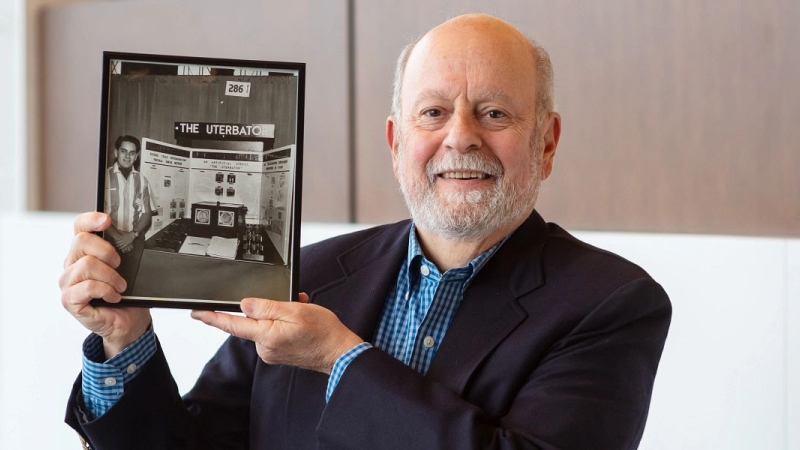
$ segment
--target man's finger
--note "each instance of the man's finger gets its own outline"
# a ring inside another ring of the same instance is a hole
[[[191,312],[191,317],[213,327],[217,328],[234,336],[253,341],[261,330],[258,321],[250,318],[221,313],[210,311],[201,311],[195,310]]]
[[[107,284],[90,280],[86,281],[70,287],[62,291],[62,304],[66,309],[75,311],[80,310],[86,307],[91,299],[98,298],[102,298],[113,303],[118,302],[121,298],[120,294],[116,292],[114,288]]]
[[[107,284],[119,292],[123,292],[126,288],[127,284],[123,277],[111,267],[92,256],[85,256],[66,268],[59,279],[59,285],[62,289],[89,280],[98,281]]]
[[[96,309],[90,306],[89,301],[94,298],[101,298],[112,303],[116,303],[120,301],[121,297],[110,285],[104,283],[93,281],[86,281],[62,290],[62,306],[77,318],[81,319],[94,319],[98,313]]]
[[[301,303],[309,303],[310,299],[308,295],[306,293],[302,292],[298,294],[298,301]]]
[[[246,298],[242,300],[240,307],[247,317],[258,319],[279,320],[289,322],[295,322],[292,318],[294,309],[292,303],[258,298]]]
[[[110,216],[106,214],[98,212],[87,212],[77,216],[74,222],[74,234],[78,234],[82,232],[90,232],[103,231],[108,228],[111,224]]]
[[[90,256],[95,258],[114,268],[118,267],[121,261],[120,257],[114,247],[107,241],[98,236],[88,232],[80,232],[74,237],[70,250],[64,263],[64,267],[66,268],[85,256]]]

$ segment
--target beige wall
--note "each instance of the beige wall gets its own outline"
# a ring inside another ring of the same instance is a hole
[[[41,154],[42,133],[41,108],[43,101],[39,88],[43,81],[42,70],[42,15],[47,8],[55,5],[77,3],[83,1],[98,1],[96,0],[21,0],[25,5],[25,37],[27,50],[25,60],[27,91],[26,98],[26,117],[27,123],[25,137],[25,145],[27,157],[27,180],[25,184],[28,209],[41,209],[43,199],[42,184],[43,184]]]
[[[97,150],[100,52],[107,49],[212,56],[297,60],[308,62],[304,219],[378,223],[408,216],[392,175],[384,134],[394,60],[403,43],[448,17],[473,10],[505,17],[549,49],[555,66],[557,104],[563,118],[563,132],[553,176],[545,183],[539,207],[544,216],[571,229],[622,230],[800,236],[800,126],[800,85],[794,80],[799,72],[800,8],[795,0],[728,1],[723,8],[707,2],[610,0],[601,2],[422,0],[318,1],[243,1],[230,4],[205,0],[160,2],[93,2],[49,8],[45,16],[42,52],[44,98],[41,197],[44,209],[81,210],[94,206],[93,158]],[[119,29],[112,25],[127,17],[134,26]],[[233,5],[249,14],[231,14]],[[355,50],[349,59],[348,44]]]

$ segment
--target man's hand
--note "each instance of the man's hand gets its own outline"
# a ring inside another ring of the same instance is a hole
[[[136,237],[134,232],[121,232],[119,238],[115,240],[116,245],[118,249],[119,249],[124,253],[128,253],[132,249],[132,245]]]
[[[283,302],[253,298],[246,298],[241,303],[241,308],[247,317],[243,317],[208,311],[192,311],[192,317],[235,336],[253,341],[260,357],[265,363],[289,365],[330,374],[334,363],[342,354],[363,340],[342,324],[333,312],[320,306],[308,303],[308,295],[300,293],[300,302]]]
[[[61,305],[85,327],[103,338],[106,358],[112,357],[141,336],[147,329],[151,321],[149,309],[139,308],[121,308],[93,307],[89,302],[94,298],[101,298],[112,303],[120,302],[120,293],[126,289],[126,281],[114,270],[120,263],[120,258],[112,245],[92,232],[106,230],[112,223],[108,215],[100,213],[87,213],[77,216],[74,225],[75,237],[64,264],[64,271],[58,280],[62,292]]]

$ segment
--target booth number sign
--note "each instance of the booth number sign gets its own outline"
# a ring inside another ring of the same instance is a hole
[[[249,97],[250,93],[250,88],[251,82],[226,81],[225,94],[229,96],[245,97]]]

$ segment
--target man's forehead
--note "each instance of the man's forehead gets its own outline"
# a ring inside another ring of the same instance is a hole
[[[459,96],[465,96],[470,102],[493,101],[534,101],[536,86],[536,77],[535,62],[529,49],[522,48],[514,50],[500,49],[492,55],[490,46],[473,51],[468,47],[448,46],[436,48],[432,47],[420,47],[409,59],[403,81],[402,102],[417,102],[426,99],[453,99]]]
[[[417,90],[409,89],[409,94],[414,97],[411,101],[416,102],[420,102],[442,100],[454,100],[455,98],[465,94],[457,89],[435,88],[424,88]],[[503,90],[491,87],[487,89],[466,91],[466,99],[474,103],[488,102],[509,103],[513,101],[514,97]]]

